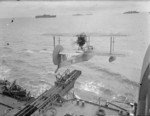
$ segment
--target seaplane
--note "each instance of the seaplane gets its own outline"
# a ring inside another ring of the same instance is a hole
[[[120,53],[116,53],[114,50],[115,37],[124,37],[129,35],[121,34],[122,33],[109,34],[91,33],[87,33],[83,32],[78,34],[62,33],[46,33],[42,35],[47,36],[51,36],[53,37],[53,41],[54,49],[52,55],[53,53],[53,61],[54,65],[57,65],[57,70],[56,68],[55,73],[57,72],[59,68],[70,65],[86,61],[90,60],[95,54],[94,46],[90,45],[90,37],[110,37],[110,50],[107,52],[99,53],[100,56],[108,56],[109,58],[108,60],[111,64],[111,62],[115,61],[117,56],[125,56],[125,54]],[[61,45],[60,44],[60,37],[76,37],[77,39],[75,43],[78,45],[78,49],[75,51],[71,52],[64,50],[63,46]],[[58,39],[57,44],[56,43],[56,39]],[[69,56],[71,57],[66,57]]]

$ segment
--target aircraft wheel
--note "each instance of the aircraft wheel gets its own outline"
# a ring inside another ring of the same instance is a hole
[[[57,65],[61,62],[61,55],[59,54],[63,49],[64,48],[60,45],[58,45],[54,48],[53,53],[53,62],[56,66]]]

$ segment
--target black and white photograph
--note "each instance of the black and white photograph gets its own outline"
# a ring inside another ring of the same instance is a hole
[[[0,0],[0,116],[150,116],[150,1],[144,0],[79,0]]]

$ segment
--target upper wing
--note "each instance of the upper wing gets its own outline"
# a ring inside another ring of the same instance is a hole
[[[68,37],[73,36],[75,36],[79,33],[45,33],[41,35],[46,36],[64,36]]]
[[[124,36],[128,36],[128,34],[124,34],[120,32],[116,33],[89,33],[85,34],[88,36],[99,37],[103,37],[107,36],[105,37],[110,36],[108,37],[113,36],[120,36],[118,37]]]
[[[83,34],[87,36],[99,37],[103,37],[107,36],[105,37],[110,36],[120,36],[118,37],[124,36],[128,36],[128,34],[124,34],[120,32],[116,33],[97,33],[99,32],[95,33],[96,32],[92,33],[87,33],[89,32],[85,33],[84,32],[82,33],[45,33],[41,35],[46,36],[59,36],[70,37],[70,36],[74,37],[81,36],[79,35]]]

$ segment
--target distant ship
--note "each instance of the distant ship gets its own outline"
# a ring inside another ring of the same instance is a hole
[[[82,16],[85,15],[83,16],[88,15],[94,15],[90,13],[86,13],[88,14],[74,14],[71,16]]]
[[[126,12],[122,13],[124,14],[135,14],[140,12],[137,11],[128,11]]]
[[[73,16],[82,16],[84,14],[73,14]]]
[[[42,15],[38,15],[34,17],[36,18],[55,18],[57,16],[55,15],[49,15],[46,14]]]

